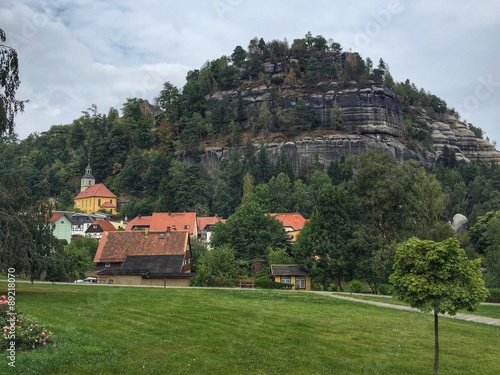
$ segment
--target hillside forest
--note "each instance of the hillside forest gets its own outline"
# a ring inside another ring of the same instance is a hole
[[[346,156],[324,166],[318,159],[296,171],[285,153],[272,158],[264,146],[277,135],[287,138],[330,131],[342,132],[342,108],[334,106],[330,114],[330,123],[326,126],[305,106],[284,109],[277,105],[253,110],[224,100],[206,100],[217,91],[269,86],[278,104],[281,84],[314,91],[321,82],[353,83],[381,83],[394,92],[401,105],[405,122],[403,140],[412,149],[432,151],[431,130],[420,125],[416,114],[424,111],[433,119],[449,114],[459,116],[445,101],[407,81],[395,82],[382,58],[375,65],[370,58],[363,59],[358,53],[345,53],[339,43],[308,33],[304,38],[288,41],[252,39],[246,48],[237,46],[231,54],[206,63],[199,69],[189,72],[181,89],[166,81],[152,106],[141,98],[126,98],[120,110],[112,108],[102,114],[94,103],[70,124],[54,125],[47,132],[34,133],[21,141],[11,129],[2,129],[0,144],[0,222],[3,228],[14,228],[22,222],[24,233],[0,237],[1,267],[14,263],[32,277],[39,275],[42,269],[55,279],[68,279],[75,276],[74,262],[88,264],[89,259],[67,244],[57,244],[48,232],[40,230],[49,210],[74,210],[73,197],[78,193],[83,172],[90,160],[93,175],[119,197],[119,220],[159,212],[195,211],[201,216],[217,215],[228,219],[227,225],[216,225],[213,246],[230,255],[241,272],[254,257],[306,264],[311,255],[305,241],[319,237],[331,265],[315,268],[317,287],[326,288],[356,278],[367,282],[375,289],[389,282],[395,245],[413,236],[440,241],[457,234],[470,259],[481,257],[488,286],[500,286],[500,165],[458,162],[452,148],[446,148],[431,169],[415,161],[397,163],[383,151],[371,151],[359,156]],[[263,218],[268,212],[297,212],[310,220],[296,244],[290,244],[282,233],[273,236],[268,233],[276,225]],[[217,168],[207,168],[199,159],[208,146],[227,147],[228,152]],[[468,227],[456,234],[449,223],[457,213],[469,219]],[[269,62],[280,67],[282,73],[266,72]],[[251,227],[235,231],[243,223],[261,223],[263,227]],[[483,135],[481,129],[469,123],[468,127],[480,139]],[[29,224],[22,215],[40,220]],[[58,257],[52,257],[54,248],[58,248]],[[12,252],[14,242],[18,251]]]

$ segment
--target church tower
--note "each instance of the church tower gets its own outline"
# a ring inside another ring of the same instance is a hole
[[[92,174],[92,170],[90,164],[90,160],[85,170],[85,173],[81,179],[81,192],[85,191],[89,186],[95,185],[95,178]]]

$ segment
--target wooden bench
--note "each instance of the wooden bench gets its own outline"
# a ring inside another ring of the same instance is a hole
[[[238,286],[241,288],[245,288],[243,287],[250,288],[254,288],[255,286],[255,280],[245,280],[241,279],[238,282]]]

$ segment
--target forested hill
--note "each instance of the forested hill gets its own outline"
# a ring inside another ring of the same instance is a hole
[[[413,159],[436,175],[449,199],[442,218],[449,219],[457,212],[473,218],[500,205],[500,173],[496,164],[500,159],[494,147],[482,137],[481,128],[461,121],[455,110],[448,108],[445,101],[408,81],[396,83],[382,57],[375,63],[356,52],[344,51],[339,43],[309,34],[292,42],[253,38],[245,49],[238,45],[231,54],[206,63],[201,68],[188,73],[184,87],[178,88],[166,81],[153,106],[139,98],[126,98],[121,113],[112,107],[105,115],[94,104],[71,124],[53,126],[49,131],[31,135],[21,142],[14,137],[3,137],[0,146],[0,176],[14,175],[22,180],[31,191],[33,199],[57,198],[58,209],[70,208],[79,189],[80,179],[89,160],[97,183],[104,182],[120,199],[121,215],[131,217],[156,211],[197,211],[203,215],[218,214],[227,218],[246,197],[261,191],[261,204],[271,211],[298,211],[309,217],[314,205],[312,197],[324,182],[347,183],[357,173],[359,156],[377,148],[401,164]],[[272,194],[286,191],[281,205],[272,205],[280,200]]]

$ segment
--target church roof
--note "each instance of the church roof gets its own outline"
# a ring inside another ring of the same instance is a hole
[[[97,184],[89,186],[86,190],[79,193],[74,199],[82,199],[94,197],[107,198],[117,198],[117,196],[110,191],[104,184],[100,183],[101,184]]]
[[[92,171],[90,164],[90,162],[89,162],[85,170],[87,172],[83,175],[82,179],[95,179],[95,178],[91,173],[91,169]]]

